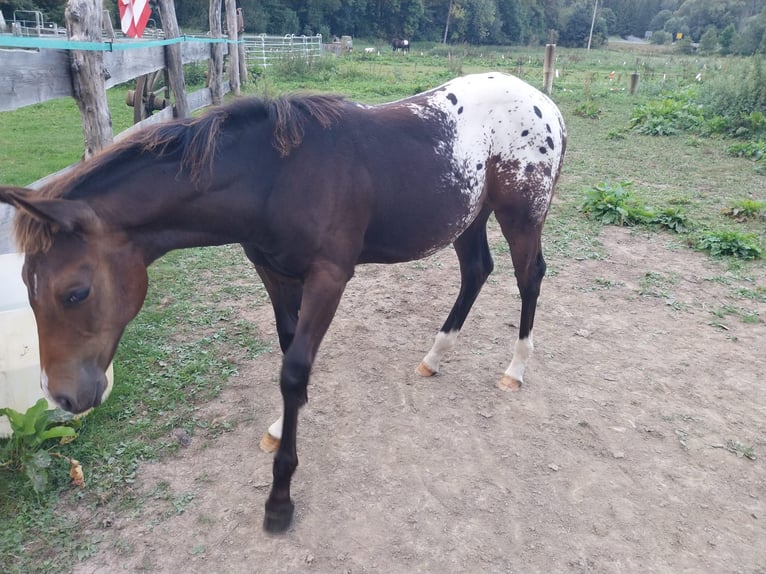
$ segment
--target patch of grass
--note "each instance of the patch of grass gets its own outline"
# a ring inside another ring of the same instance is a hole
[[[656,297],[667,298],[669,295],[667,289],[677,283],[678,279],[675,275],[652,271],[648,271],[643,275],[639,281],[639,295],[646,297]]]
[[[597,103],[592,100],[588,99],[576,107],[574,111],[575,114],[581,117],[593,120],[599,119],[603,111],[601,107]]]
[[[756,460],[756,455],[753,447],[748,447],[736,440],[728,440],[725,446],[725,449],[730,452],[735,454],[739,458],[746,458],[752,460]]]

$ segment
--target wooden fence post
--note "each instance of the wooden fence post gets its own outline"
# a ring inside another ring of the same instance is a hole
[[[637,90],[639,79],[639,73],[635,72],[630,74],[629,87],[629,94],[634,95]]]
[[[85,144],[84,157],[89,157],[111,143],[113,139],[111,117],[106,97],[105,82],[108,72],[104,66],[103,51],[79,51],[71,50],[70,55],[70,65],[72,80],[73,93],[82,117]],[[102,17],[102,0],[69,0],[65,10],[65,15],[68,38],[73,41],[101,42]]]
[[[165,47],[166,66],[168,71],[170,87],[173,93],[174,101],[174,116],[180,118],[189,117],[190,111],[187,98],[185,80],[181,55],[181,44],[170,44]],[[169,39],[176,38],[180,36],[173,0],[159,0],[160,15],[165,37]]]
[[[544,60],[544,67],[543,71],[544,75],[544,92],[549,95],[551,94],[554,74],[555,60],[555,44],[546,44]]]
[[[239,68],[240,84],[245,84],[248,80],[248,72],[247,67],[246,52],[244,42],[237,45],[239,50],[239,54],[238,58],[239,62]],[[242,39],[244,31],[244,17],[242,8],[237,8],[237,23],[238,39]]]
[[[211,59],[208,66],[208,86],[211,91],[211,96],[213,105],[219,105],[222,103],[223,93],[222,85],[223,77],[223,44],[219,43],[215,43],[211,45]],[[216,39],[222,38],[221,8],[222,0],[210,0],[209,9],[209,20],[210,34],[211,38]]]
[[[239,64],[239,52],[237,43],[230,43],[228,51],[229,61],[230,88],[233,95],[238,96],[241,94],[240,87]],[[236,0],[225,0],[228,39],[234,42],[238,39],[236,5]]]

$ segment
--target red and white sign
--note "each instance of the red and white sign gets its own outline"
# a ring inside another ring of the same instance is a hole
[[[121,22],[121,29],[124,34],[129,37],[138,38],[142,37],[143,32],[149,19],[151,12],[148,0],[118,0],[119,10]]]

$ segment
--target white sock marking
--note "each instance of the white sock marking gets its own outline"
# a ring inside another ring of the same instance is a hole
[[[455,330],[447,333],[441,331],[436,335],[434,343],[431,349],[422,361],[431,371],[438,372],[439,365],[441,360],[447,352],[451,351],[454,347],[460,330]]]
[[[282,436],[283,424],[283,416],[281,415],[273,424],[269,426],[268,431],[269,435],[277,439],[281,440]]]
[[[508,368],[505,372],[506,375],[518,381],[522,382],[527,363],[534,349],[532,332],[530,332],[528,338],[524,339],[517,339],[515,344],[513,358]]]

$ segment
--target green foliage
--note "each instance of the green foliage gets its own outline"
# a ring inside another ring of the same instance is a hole
[[[718,34],[715,25],[709,25],[700,38],[698,51],[702,54],[712,54],[718,49]]]
[[[576,107],[574,111],[575,114],[581,117],[589,119],[598,119],[602,112],[601,107],[597,103],[590,99],[586,99],[586,100]]]
[[[757,141],[743,142],[733,144],[727,148],[727,153],[732,156],[749,158],[758,161],[766,157],[766,142],[762,140]]]
[[[672,38],[671,34],[662,30],[658,30],[653,32],[650,40],[652,44],[660,45],[664,45],[672,43]]]
[[[580,204],[579,209],[601,223],[625,226],[644,225],[655,225],[677,233],[685,233],[694,227],[688,215],[679,207],[670,207],[655,211],[647,207],[639,200],[633,196],[631,190],[632,182],[626,181],[614,185],[601,183],[586,191],[584,201]]]
[[[679,207],[668,207],[661,210],[654,215],[651,221],[661,227],[676,233],[686,233],[695,227],[688,215]]]
[[[275,66],[277,72],[283,77],[289,79],[298,79],[303,78],[311,74],[323,73],[328,80],[337,69],[337,60],[334,58],[308,58],[300,54],[285,54],[278,62]]]
[[[679,94],[665,97],[659,100],[653,100],[637,106],[634,111],[630,120],[630,126],[635,132],[647,135],[657,135],[661,136],[674,135],[682,131],[700,127],[704,121],[702,108],[692,100],[691,93],[687,91]]]
[[[47,470],[51,464],[51,455],[45,447],[51,440],[70,441],[76,437],[76,430],[69,425],[79,426],[80,422],[73,420],[64,423],[60,411],[47,410],[47,402],[41,398],[37,403],[28,409],[24,414],[9,408],[0,409],[0,414],[7,417],[11,425],[12,435],[9,439],[0,440],[0,466],[23,472],[30,482],[35,492],[43,492],[48,485],[48,475]]]
[[[762,57],[753,57],[742,62],[732,63],[724,73],[714,73],[706,77],[705,88],[695,95],[695,101],[701,106],[708,121],[707,128],[713,133],[721,133],[741,138],[757,139],[766,136],[766,72]]]
[[[761,258],[762,252],[762,248],[758,236],[753,233],[743,233],[736,231],[726,230],[708,231],[700,236],[695,241],[694,246],[698,249],[709,252],[712,256],[731,256],[736,258],[748,260]]]
[[[193,62],[184,66],[184,76],[186,84],[191,87],[198,86],[204,86],[206,83],[207,65],[200,62]]]
[[[630,189],[632,182],[624,181],[616,184],[600,183],[585,192],[585,199],[577,208],[602,223],[617,225],[633,225],[643,222],[643,209],[632,196]]]

